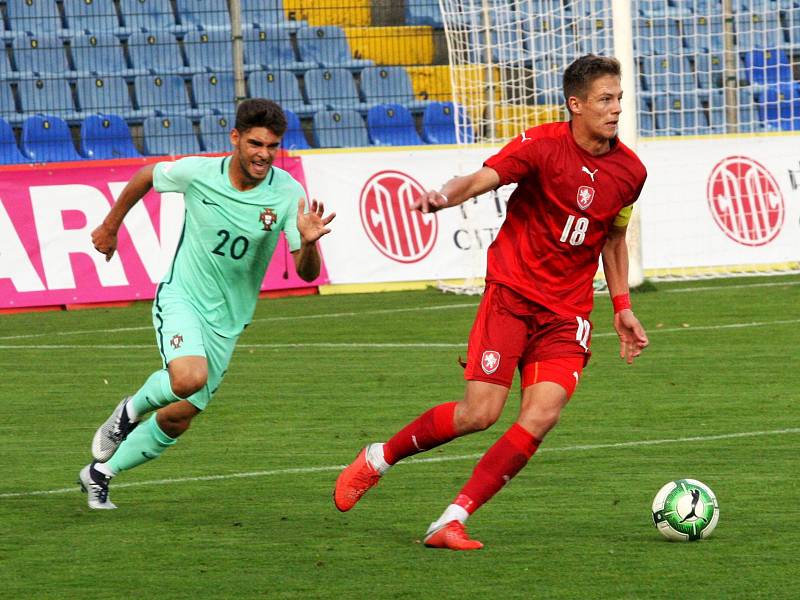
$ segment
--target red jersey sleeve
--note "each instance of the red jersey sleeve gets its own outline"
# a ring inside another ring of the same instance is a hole
[[[537,140],[528,136],[530,129],[510,141],[496,154],[485,161],[484,166],[489,167],[496,171],[500,179],[499,187],[512,183],[517,183],[538,172],[539,165],[538,160],[539,154],[536,150]]]

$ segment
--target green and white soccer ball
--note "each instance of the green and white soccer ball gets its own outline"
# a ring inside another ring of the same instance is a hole
[[[707,538],[716,527],[719,517],[719,507],[718,502],[712,490],[702,482],[692,479],[680,479],[669,482],[658,491],[652,505],[653,522],[660,533],[670,541],[692,541]]]

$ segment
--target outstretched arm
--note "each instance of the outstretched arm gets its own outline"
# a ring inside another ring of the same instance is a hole
[[[297,227],[301,237],[301,249],[292,252],[297,273],[305,281],[311,282],[319,276],[321,265],[321,260],[316,243],[321,237],[331,231],[327,226],[335,217],[335,213],[324,216],[324,204],[312,199],[309,212],[305,212],[305,201],[302,197],[298,203]]]
[[[496,171],[489,167],[484,167],[469,175],[456,177],[447,182],[440,191],[427,191],[414,201],[412,208],[417,209],[424,213],[435,212],[444,208],[456,206],[474,197],[494,189],[500,184],[500,178]]]
[[[137,171],[121,192],[119,197],[101,224],[91,234],[93,244],[96,250],[106,256],[106,262],[112,259],[117,246],[117,237],[118,231],[125,217],[132,207],[152,188],[154,164],[150,164]]]
[[[634,360],[649,343],[645,330],[631,309],[628,281],[628,252],[625,240],[626,227],[612,226],[602,252],[603,267],[605,276],[614,307],[614,326],[620,340],[620,357],[626,360],[627,364],[632,364]]]

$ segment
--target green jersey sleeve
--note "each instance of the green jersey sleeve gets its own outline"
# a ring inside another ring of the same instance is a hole
[[[153,180],[154,188],[159,192],[175,192],[184,193],[197,175],[202,173],[203,167],[207,162],[206,157],[186,157],[173,162],[162,162],[156,163],[153,173]]]

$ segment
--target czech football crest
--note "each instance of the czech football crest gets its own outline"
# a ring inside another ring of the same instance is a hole
[[[594,188],[587,186],[579,186],[577,194],[577,203],[578,207],[582,210],[586,210],[591,204],[593,200],[595,192]]]
[[[261,213],[259,217],[265,231],[271,231],[273,226],[277,220],[277,214],[273,210],[269,208],[265,208]]]
[[[487,375],[491,375],[498,369],[500,362],[500,353],[492,350],[487,350],[483,352],[481,360],[481,368]]]

